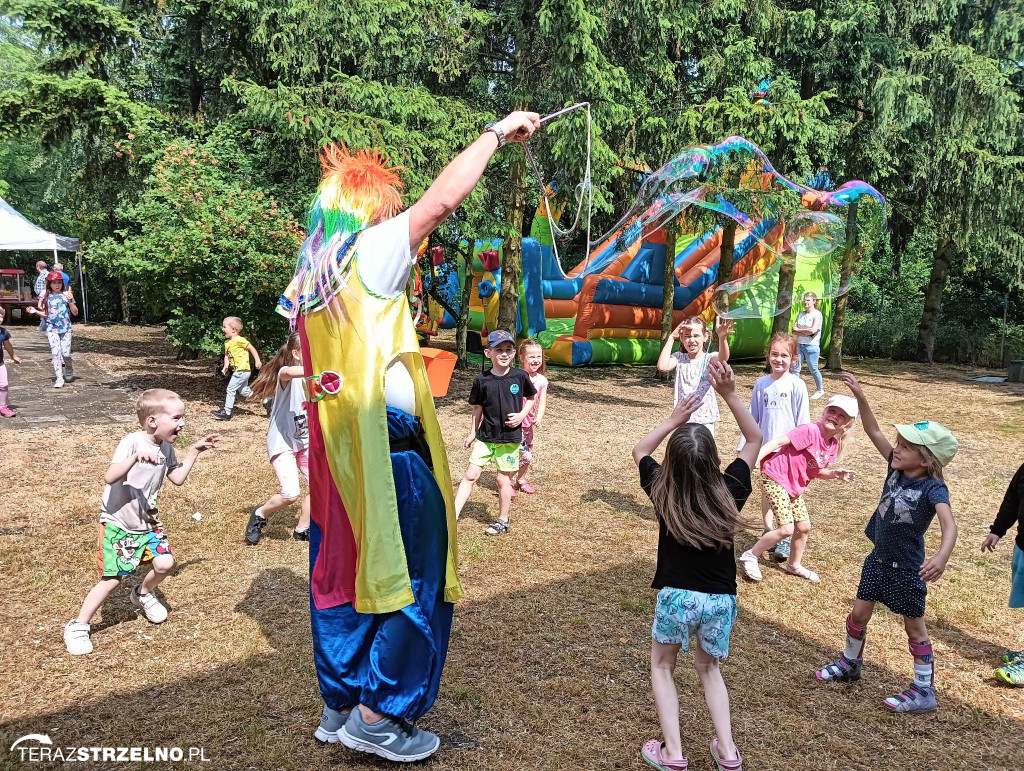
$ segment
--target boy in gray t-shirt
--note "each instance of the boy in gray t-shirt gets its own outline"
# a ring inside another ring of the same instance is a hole
[[[149,389],[142,394],[137,405],[137,413],[142,429],[122,438],[106,471],[99,526],[98,560],[101,578],[87,595],[76,619],[69,621],[64,629],[64,640],[69,652],[76,655],[91,653],[90,624],[93,616],[118,585],[121,577],[134,574],[141,562],[152,561],[152,569],[130,594],[131,604],[153,623],[160,623],[166,619],[167,611],[152,591],[169,573],[174,561],[160,522],[156,499],[165,477],[178,486],[184,483],[200,453],[216,446],[220,435],[210,434],[193,445],[180,463],[175,455],[173,444],[184,425],[184,403],[175,392],[163,389]]]

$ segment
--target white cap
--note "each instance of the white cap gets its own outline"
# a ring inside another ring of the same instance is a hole
[[[827,402],[826,407],[837,407],[849,416],[856,419],[858,415],[858,403],[856,399],[850,396],[843,394],[835,394]]]

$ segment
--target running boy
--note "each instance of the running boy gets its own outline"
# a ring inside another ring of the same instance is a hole
[[[455,501],[456,516],[458,517],[484,467],[493,462],[497,470],[497,485],[499,493],[499,517],[484,531],[488,535],[500,535],[508,532],[510,503],[513,496],[513,476],[518,474],[523,420],[532,410],[536,391],[527,372],[511,366],[516,352],[513,335],[506,330],[497,330],[488,335],[485,354],[492,362],[491,369],[478,375],[473,384],[468,401],[473,407],[472,427],[464,442],[464,449],[472,449],[469,465],[459,486]]]
[[[219,436],[213,433],[196,442],[189,450],[183,462],[178,462],[172,446],[184,425],[184,404],[176,393],[163,389],[149,389],[142,394],[137,405],[137,414],[143,430],[130,433],[120,441],[105,475],[106,484],[102,498],[97,559],[100,571],[100,580],[88,593],[77,617],[66,624],[63,635],[68,652],[77,655],[91,653],[90,624],[93,616],[107,598],[117,587],[122,577],[134,574],[142,561],[152,561],[152,569],[130,594],[131,604],[152,623],[161,623],[167,618],[167,610],[152,592],[167,576],[175,563],[161,525],[156,500],[165,477],[180,487],[185,481],[200,453],[216,446]]]
[[[222,371],[222,375],[227,375],[229,367],[233,370],[227,388],[224,407],[211,413],[219,420],[230,420],[236,396],[239,392],[244,397],[252,396],[252,391],[248,385],[250,374],[250,354],[253,358],[257,371],[263,366],[258,352],[247,339],[241,336],[243,321],[237,317],[225,317],[222,326],[222,331],[226,339]]]

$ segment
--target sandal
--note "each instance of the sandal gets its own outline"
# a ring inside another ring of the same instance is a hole
[[[531,486],[528,482],[519,482],[518,489],[522,492],[526,494],[536,494],[536,489]]]
[[[678,761],[670,761],[663,758],[662,754],[662,750],[664,743],[655,739],[646,742],[643,746],[641,753],[643,760],[660,771],[686,771],[688,767],[688,759],[685,757]]]
[[[808,569],[801,565],[793,565],[792,563],[786,562],[784,566],[784,570],[791,575],[797,576],[808,580],[813,583],[819,583],[820,581],[818,574]]]
[[[733,760],[723,759],[718,754],[718,740],[716,736],[712,741],[710,745],[710,753],[714,762],[715,762],[719,771],[742,771],[742,757],[737,749],[737,758]]]
[[[485,531],[485,535],[494,536],[505,534],[510,531],[510,523],[499,519],[490,524]]]

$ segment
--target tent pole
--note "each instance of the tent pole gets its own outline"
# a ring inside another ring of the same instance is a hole
[[[82,290],[83,308],[84,322],[88,324],[88,306],[87,293],[83,266],[82,261],[82,254],[80,250],[76,254],[76,260],[78,268],[81,290]]]

